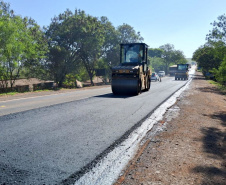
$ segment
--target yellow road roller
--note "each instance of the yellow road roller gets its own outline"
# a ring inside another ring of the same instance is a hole
[[[147,61],[148,45],[144,43],[129,43],[127,44],[120,44],[120,64],[117,66],[112,67],[112,84],[111,82],[112,92],[115,94],[132,94],[137,95],[141,93],[141,91],[148,91],[150,88],[151,83],[150,78],[151,70],[149,69],[147,65]]]

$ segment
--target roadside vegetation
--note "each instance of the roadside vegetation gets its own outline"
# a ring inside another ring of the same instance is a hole
[[[76,87],[76,80],[81,81],[85,81],[89,80],[93,86],[93,79],[98,69],[102,70],[102,79],[109,79],[110,73],[110,65],[117,65],[119,62],[119,43],[143,42],[143,39],[139,32],[136,32],[132,26],[125,24],[119,26],[115,28],[106,16],[98,18],[87,14],[81,10],[75,9],[74,12],[67,10],[53,18],[49,26],[42,28],[31,18],[23,17],[14,14],[14,11],[10,9],[10,5],[4,1],[0,1],[0,27],[1,31],[0,36],[0,89],[13,89],[16,80],[20,78],[36,78],[44,80],[53,80],[60,87],[67,86],[72,87]]]
[[[7,93],[0,93],[0,96],[9,95],[14,95],[18,93],[16,92],[9,92]]]
[[[226,86],[225,85],[221,85],[221,84],[213,80],[208,80],[209,83],[212,84],[218,88],[222,93],[226,95]]]
[[[163,45],[158,48],[153,48],[149,49],[149,54],[148,52],[150,64],[151,65],[153,70],[157,72],[160,71],[165,71],[167,75],[169,71],[169,66],[181,63],[179,64],[185,64],[188,62],[185,57],[182,51],[178,50],[175,49],[173,44],[168,44],[170,43]]]
[[[50,80],[55,82],[58,88],[65,87],[76,88],[78,81],[84,82],[89,81],[91,85],[95,85],[93,81],[95,76],[100,76],[104,82],[108,82],[111,77],[111,66],[118,65],[120,60],[119,51],[119,43],[145,42],[140,32],[135,30],[132,26],[125,23],[115,28],[108,18],[103,16],[99,18],[85,13],[83,10],[76,9],[72,12],[69,8],[59,15],[52,18],[50,25],[42,28],[32,18],[24,17],[15,14],[8,3],[0,0],[0,89],[0,93],[3,92],[15,91],[15,80],[22,78],[37,78],[41,80]],[[175,49],[173,44],[168,43],[157,48],[149,48],[148,57],[149,66],[152,70],[157,72],[163,69],[168,75],[169,66],[174,64],[183,63],[187,63],[183,52]],[[222,81],[217,75],[222,73],[224,66],[219,67],[222,56],[218,62],[218,66],[211,67],[215,72],[217,78]],[[221,43],[217,42],[220,48]],[[194,58],[199,61],[199,58],[195,57]]]
[[[210,24],[213,25],[213,29],[206,35],[206,39],[207,41],[204,45],[199,47],[194,53],[193,56],[193,60],[195,60],[198,64],[198,66],[201,70],[206,78],[209,79],[216,81],[220,86],[218,86],[222,89],[226,89],[226,16],[225,14],[220,16],[219,16],[216,21]]]

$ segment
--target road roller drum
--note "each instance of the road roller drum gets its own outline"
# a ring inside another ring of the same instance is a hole
[[[141,90],[140,87],[139,83],[141,83],[136,79],[116,79],[112,80],[112,92],[115,94],[139,94]]]

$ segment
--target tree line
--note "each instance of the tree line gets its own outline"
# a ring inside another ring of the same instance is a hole
[[[2,0],[0,3],[0,87],[8,86],[8,79],[10,82],[10,86],[12,87],[16,79],[23,73],[27,73],[31,72],[33,68],[40,65],[44,59],[48,48],[47,46],[47,42],[45,38],[44,34],[34,20],[27,18],[22,18],[14,14],[14,11],[9,8],[9,4],[5,3]]]
[[[149,58],[149,60],[151,65],[154,70],[155,71],[157,72],[161,70],[166,72],[166,74],[168,74],[170,66],[176,64],[184,64],[188,62],[185,57],[182,51],[178,50],[175,49],[173,44],[168,44],[170,43],[163,45],[158,48],[153,48],[149,49],[149,54],[148,52]]]
[[[33,77],[41,79],[48,79],[54,80],[60,88],[65,84],[76,85],[75,80],[83,81],[90,80],[92,85],[94,85],[93,80],[97,69],[107,69],[103,78],[109,78],[110,74],[110,69],[109,62],[113,66],[119,64],[120,59],[119,52],[119,44],[124,43],[143,42],[144,40],[140,33],[135,31],[133,27],[125,23],[115,28],[107,17],[103,16],[99,18],[87,14],[83,11],[75,8],[74,12],[68,9],[64,12],[53,18],[49,26],[42,28],[31,18],[15,15],[14,11],[10,9],[10,5],[0,0],[0,88],[4,88],[13,87],[17,78],[28,78]],[[174,49],[173,44],[167,44],[157,48],[149,49],[149,66],[157,70],[163,69],[167,70],[170,64],[177,62],[185,62],[183,52]]]
[[[211,73],[213,75],[215,80],[221,84],[222,86],[226,86],[226,16],[225,14],[218,16],[217,20],[210,24],[214,27],[212,28],[206,36],[206,38],[207,42],[196,50],[193,55],[193,60],[195,60],[198,64],[202,71],[205,76],[209,77]]]

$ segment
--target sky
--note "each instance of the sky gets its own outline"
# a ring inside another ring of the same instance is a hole
[[[41,27],[48,26],[51,22],[51,18],[58,15],[68,9],[74,12],[75,9],[84,10],[86,14],[96,17],[106,16],[113,25],[117,27],[125,23],[133,27],[136,32],[140,32],[141,36],[144,38],[144,42],[149,45],[150,48],[157,48],[168,43],[174,45],[175,49],[183,51],[186,58],[192,58],[193,52],[206,42],[205,37],[213,27],[209,24],[217,20],[217,17],[226,13],[226,0],[2,0],[5,2],[10,3],[10,8],[14,10],[15,14],[23,17],[27,16],[33,18]]]

